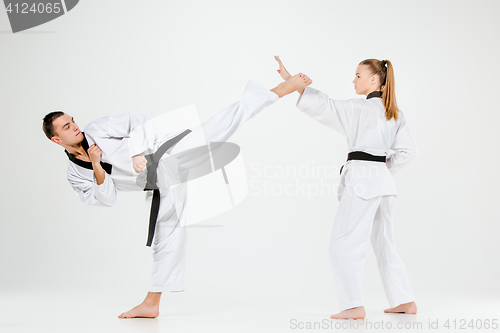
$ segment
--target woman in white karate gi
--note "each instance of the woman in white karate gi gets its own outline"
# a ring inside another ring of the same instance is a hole
[[[409,279],[404,264],[395,249],[392,218],[397,191],[391,174],[398,171],[417,155],[417,149],[404,115],[397,107],[395,95],[395,82],[392,64],[387,60],[367,59],[358,64],[353,82],[356,94],[368,96],[364,99],[334,100],[322,92],[309,86],[298,90],[300,96],[296,106],[307,115],[346,136],[349,149],[348,160],[341,169],[341,176],[338,196],[339,204],[334,220],[329,252],[334,273],[334,278],[341,312],[331,316],[332,319],[363,319],[365,315],[362,296],[363,272],[367,242],[370,240],[374,250],[385,293],[391,307],[383,312],[400,313],[416,313],[417,309]],[[291,77],[284,67],[279,57],[275,57],[281,67],[278,71],[285,80]]]
[[[101,118],[91,122],[82,133],[72,117],[62,112],[52,112],[44,117],[43,129],[47,137],[64,148],[69,160],[67,178],[81,201],[88,205],[113,206],[117,199],[117,191],[144,191],[137,181],[138,174],[144,171],[147,163],[143,153],[150,150],[154,151],[168,138],[164,137],[162,142],[158,142],[148,117],[137,114],[126,114]],[[159,315],[159,302],[163,291],[184,291],[183,280],[186,238],[186,229],[180,226],[179,221],[185,213],[175,210],[170,192],[161,190],[158,217],[154,235],[153,247],[153,264],[149,291],[145,299],[141,304],[129,311],[121,314],[119,318],[146,317],[155,317]],[[167,151],[173,155],[197,146],[201,136],[209,142],[226,141],[241,125],[285,95],[312,82],[306,75],[298,74],[292,79],[282,83],[270,90],[251,80],[246,86],[241,100],[232,104],[195,128]],[[197,160],[180,161],[186,168],[196,164]],[[161,187],[165,185],[162,181],[166,176],[160,172],[158,179]],[[185,191],[185,186],[176,186],[176,192]],[[186,193],[176,193],[181,197]]]

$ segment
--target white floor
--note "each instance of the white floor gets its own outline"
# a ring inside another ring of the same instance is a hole
[[[418,303],[419,313],[415,315],[395,314],[384,314],[383,309],[387,307],[385,300],[364,297],[367,314],[365,321],[343,320],[329,320],[329,315],[337,310],[326,304],[316,304],[314,294],[287,299],[278,299],[271,296],[267,299],[247,297],[243,300],[233,295],[218,296],[209,292],[203,295],[185,290],[185,292],[165,294],[162,300],[159,317],[155,319],[117,319],[118,314],[136,305],[140,300],[125,294],[111,298],[103,294],[95,295],[91,294],[19,293],[0,293],[0,333],[23,332],[75,333],[80,332],[118,332],[122,333],[133,332],[250,332],[343,331],[370,332],[374,331],[413,332],[453,332],[500,331],[491,327],[492,322],[498,323],[500,316],[500,301],[493,299],[444,299],[429,297],[420,297]],[[471,319],[475,327],[470,327]],[[490,329],[484,328],[489,323]]]

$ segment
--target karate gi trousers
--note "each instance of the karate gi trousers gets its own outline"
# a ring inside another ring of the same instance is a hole
[[[395,248],[393,233],[393,216],[395,196],[391,195],[377,196],[367,200],[356,195],[348,176],[346,181],[334,220],[329,250],[334,276],[334,280],[339,301],[340,311],[364,305],[362,295],[363,275],[367,244],[370,239],[373,247],[385,294],[391,307],[414,301],[413,293],[405,267]]]
[[[153,259],[151,280],[149,292],[180,291],[184,290],[183,280],[186,242],[186,228],[180,226],[179,220],[183,218],[184,211],[178,201],[186,198],[187,184],[183,183],[174,187],[177,206],[173,204],[173,194],[164,186],[168,185],[165,175],[168,171],[166,166],[160,161],[158,168],[158,185],[160,189],[160,204],[155,233],[152,245],[153,253]],[[236,102],[219,112],[203,123],[193,128],[191,133],[187,135],[174,146],[170,148],[162,159],[198,146],[202,137],[208,142],[226,142],[231,136],[242,124],[279,99],[278,95],[263,87],[251,79],[247,85],[240,101]],[[202,162],[195,159],[183,160],[182,155],[178,162],[181,169],[188,169],[196,166]],[[164,142],[159,142],[159,146]]]

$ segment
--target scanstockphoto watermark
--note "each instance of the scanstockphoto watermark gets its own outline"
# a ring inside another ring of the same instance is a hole
[[[65,14],[74,8],[78,4],[79,0],[3,0],[13,33],[29,29],[51,21]]]
[[[305,330],[327,330],[350,329],[379,329],[383,330],[394,329],[423,329],[424,327],[423,322],[396,322],[380,320],[382,321],[371,321],[366,319],[348,320],[339,320],[325,319],[321,321],[300,321],[296,319],[290,319],[290,329]]]
[[[296,319],[290,319],[289,326],[291,329],[304,330],[327,330],[350,329],[361,329],[390,330],[395,329],[402,330],[406,329],[417,330],[447,330],[451,329],[470,330],[475,329],[496,330],[499,328],[498,319],[469,319],[462,318],[458,319],[430,319],[427,321],[410,321],[402,322],[386,321],[382,320],[378,321],[372,321],[365,319],[334,320],[330,319],[325,319],[321,321],[300,321]]]
[[[340,166],[319,164],[309,160],[300,165],[264,165],[259,162],[253,162],[250,166],[250,194],[258,196],[262,195],[269,196],[305,196],[309,199],[316,196],[325,196],[338,195],[339,191],[344,190],[344,185],[339,183],[340,179]],[[351,171],[356,173],[356,178],[368,178],[379,177],[380,169],[375,166],[371,166]],[[361,195],[365,190],[364,184],[354,184],[352,190]],[[351,190],[348,186],[347,190]]]

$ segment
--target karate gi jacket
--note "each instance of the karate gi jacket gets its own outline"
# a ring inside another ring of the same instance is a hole
[[[392,195],[397,196],[397,191],[392,175],[409,163],[417,154],[417,147],[412,136],[403,112],[399,111],[399,120],[392,119],[388,121],[385,115],[385,109],[381,98],[368,95],[366,99],[332,100],[327,94],[308,86],[297,101],[297,107],[304,113],[321,123],[333,129],[346,137],[349,151],[363,151],[373,155],[386,156],[386,163],[381,162],[358,160],[350,160],[345,163],[342,170],[338,195],[339,202],[347,180],[351,184],[356,195],[364,199],[368,199],[383,195]]]
[[[67,171],[67,178],[81,201],[87,205],[108,206],[114,205],[117,200],[117,191],[141,191],[145,190],[137,183],[138,174],[132,167],[132,157],[138,154],[152,152],[158,147],[159,141],[179,134],[175,133],[160,137],[156,135],[154,126],[149,117],[139,114],[131,113],[112,116],[103,117],[93,121],[85,127],[83,133],[85,137],[82,143],[84,148],[96,143],[102,152],[101,162],[111,164],[112,168],[111,173],[105,171],[105,178],[103,184],[97,185],[91,162],[80,161],[66,151],[70,160]],[[151,193],[147,193],[146,200],[150,197]]]

